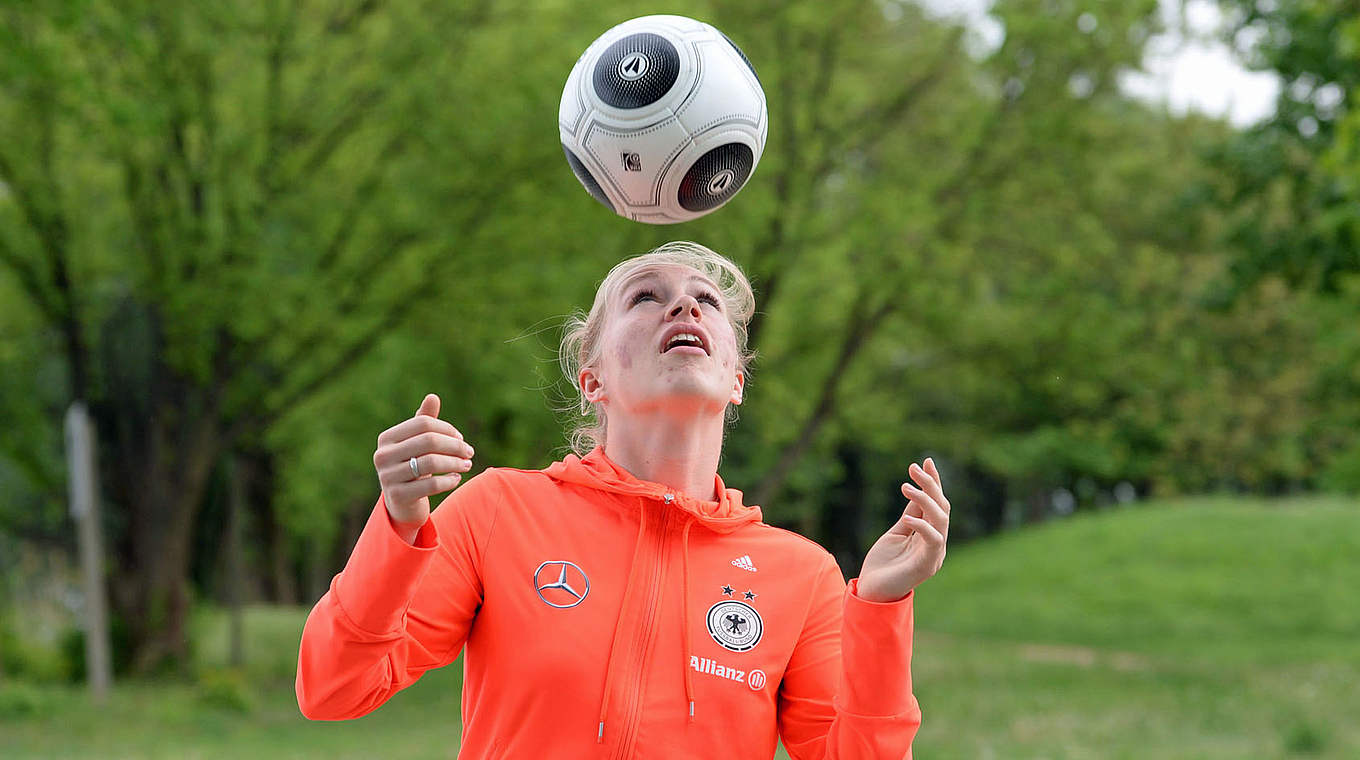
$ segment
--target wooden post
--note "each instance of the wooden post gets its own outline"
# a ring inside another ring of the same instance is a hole
[[[86,677],[95,703],[105,703],[112,680],[110,649],[103,570],[102,533],[99,511],[94,429],[84,403],[77,400],[69,407],[65,420],[65,437],[69,479],[70,511],[76,523],[84,593]]]

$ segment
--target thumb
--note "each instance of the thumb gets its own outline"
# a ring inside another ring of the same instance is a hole
[[[426,395],[416,413],[417,416],[423,415],[433,417],[438,417],[440,406],[440,398],[435,394],[431,393]]]

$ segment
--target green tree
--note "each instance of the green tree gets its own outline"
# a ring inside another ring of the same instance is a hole
[[[1360,3],[1289,0],[1264,4],[1247,0],[1220,0],[1229,17],[1224,34],[1251,68],[1278,73],[1282,84],[1274,116],[1227,141],[1211,156],[1230,181],[1221,187],[1221,203],[1231,216],[1231,240],[1242,253],[1234,267],[1233,288],[1246,287],[1275,272],[1296,286],[1335,292],[1347,274],[1360,273],[1360,188],[1354,180],[1357,163],[1355,94],[1360,86]]]
[[[212,471],[224,452],[259,436],[307,398],[334,382],[406,320],[429,289],[428,273],[445,268],[454,251],[469,271],[492,257],[470,248],[488,212],[519,181],[517,155],[487,148],[514,135],[518,121],[499,118],[495,134],[484,122],[464,119],[458,100],[488,85],[469,73],[466,55],[489,14],[489,4],[271,3],[261,6],[216,2],[194,4],[54,2],[5,8],[0,99],[9,118],[0,127],[0,180],[9,191],[0,202],[0,260],[46,329],[60,336],[67,398],[90,400],[100,425],[106,498],[114,506],[112,597],[116,612],[129,627],[137,670],[183,660],[186,651],[187,573],[194,522]],[[39,480],[59,483],[62,475],[47,461]],[[497,162],[498,184],[483,181],[489,162]]]
[[[1360,380],[1352,370],[1360,361],[1360,342],[1349,325],[1337,321],[1337,313],[1354,315],[1360,300],[1360,131],[1360,3],[1290,0],[1268,3],[1220,0],[1229,20],[1223,33],[1250,67],[1279,74],[1282,86],[1273,117],[1220,143],[1209,157],[1222,172],[1225,180],[1213,186],[1214,198],[1227,222],[1225,237],[1239,253],[1229,277],[1222,279],[1222,301],[1252,297],[1251,288],[1278,277],[1301,295],[1318,294],[1307,314],[1331,329],[1318,337],[1328,348],[1316,364],[1308,397],[1329,410],[1311,433],[1321,458],[1333,461],[1322,480],[1337,487],[1360,491],[1360,437],[1353,432],[1360,419],[1352,399],[1360,395]]]

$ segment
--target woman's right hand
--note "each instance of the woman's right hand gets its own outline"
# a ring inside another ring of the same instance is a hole
[[[449,423],[438,419],[440,400],[436,394],[427,394],[414,416],[386,430],[379,435],[374,461],[388,512],[399,533],[410,542],[428,519],[430,512],[429,496],[452,490],[471,467],[473,448],[463,440],[461,433]],[[411,463],[414,458],[416,464],[413,471]]]

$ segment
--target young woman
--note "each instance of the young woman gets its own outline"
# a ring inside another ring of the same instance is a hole
[[[938,571],[945,553],[949,508],[933,462],[910,465],[903,516],[872,546],[856,579],[847,586],[832,556],[811,541],[761,522],[761,512],[717,476],[728,409],[742,401],[748,366],[744,327],[755,306],[750,286],[735,264],[700,245],[676,242],[617,265],[601,284],[589,314],[572,320],[563,339],[563,367],[577,386],[586,420],[572,437],[578,452],[542,470],[488,469],[458,489],[431,514],[429,497],[455,488],[475,453],[456,428],[438,418],[439,398],[427,395],[415,416],[381,433],[374,459],[383,492],[343,572],[311,612],[303,633],[296,686],[301,711],[312,720],[363,716],[431,669],[450,664],[466,647],[461,758],[549,758],[771,758],[779,737],[794,758],[908,758],[921,715],[911,690],[912,589]]]

